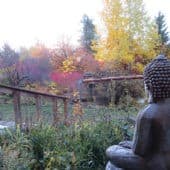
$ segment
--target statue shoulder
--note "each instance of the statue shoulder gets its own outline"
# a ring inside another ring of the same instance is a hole
[[[154,115],[154,109],[149,105],[147,106],[142,110],[140,111],[138,115],[138,119],[143,119],[141,118],[148,119],[152,119]]]

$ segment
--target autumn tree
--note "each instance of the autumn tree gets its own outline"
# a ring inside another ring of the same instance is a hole
[[[95,25],[93,24],[93,20],[88,17],[87,15],[83,15],[81,22],[82,23],[82,27],[80,40],[81,46],[90,52],[94,52],[93,51],[91,47],[93,41],[97,39],[97,37],[98,37],[95,29]]]
[[[21,73],[19,69],[19,53],[12,49],[8,44],[4,44],[0,52],[0,66],[1,72],[3,79],[4,80],[5,80],[7,84],[14,86],[20,86],[26,77],[22,74]]]
[[[27,83],[34,83],[43,84],[47,81],[49,81],[49,75],[52,69],[52,67],[50,63],[50,53],[48,48],[44,45],[40,43],[36,43],[36,44],[32,46],[28,49],[24,47],[21,47],[19,51],[19,56],[20,58],[18,70],[19,70],[20,74],[27,76]]]
[[[21,48],[20,46],[19,52],[19,56],[21,61],[22,61],[30,57],[30,53],[28,48],[27,50],[27,48],[22,46]]]
[[[159,37],[157,32],[157,28],[155,22],[150,18],[148,16],[145,10],[143,0],[103,0],[104,7],[101,15],[104,26],[104,30],[105,31],[101,32],[100,40],[93,46],[96,52],[95,57],[99,61],[104,63],[105,66],[104,69],[114,73],[114,75],[133,74],[141,74],[145,65],[154,57],[159,53],[157,48],[159,44]],[[133,82],[125,83],[116,81],[110,88],[112,91],[108,93],[111,94],[115,104],[119,103],[121,100],[121,95],[123,100],[128,93],[132,98],[134,93],[139,97],[142,93],[141,91],[142,87],[141,83],[135,85],[135,87],[139,87],[135,90]]]
[[[132,54],[133,62],[133,66],[132,70],[133,70],[140,73],[143,71],[143,67],[154,57],[159,53],[160,53],[159,49],[157,49],[157,45],[158,47],[160,43],[159,40],[159,36],[157,32],[157,28],[155,22],[148,16],[144,5],[143,0],[126,0],[126,9],[124,9],[128,20],[128,23],[127,28],[129,36],[130,52]]]
[[[20,53],[23,55],[28,55],[22,62],[25,68],[26,69],[24,69],[27,74],[32,82],[37,82],[42,84],[47,81],[49,80],[49,75],[52,69],[52,67],[50,63],[50,53],[49,49],[43,44],[41,43],[37,43],[28,49],[28,54],[26,51],[24,54]]]
[[[21,64],[20,69],[23,74],[27,76],[29,81],[27,82],[30,83],[36,83],[41,84],[43,85],[47,80],[48,82],[50,78],[49,75],[52,69],[51,70],[51,66],[49,62],[43,58],[39,59],[31,57],[27,58],[26,59],[21,61]]]
[[[84,48],[79,47],[75,49],[75,51],[74,55],[77,61],[75,64],[75,66],[77,71],[83,73],[89,72],[93,72],[93,73],[100,69],[99,63],[94,57],[93,53],[92,53],[88,51]]]
[[[44,58],[48,59],[49,57],[49,49],[43,44],[39,42],[37,42],[37,43],[29,48],[29,55],[34,58]]]
[[[50,55],[50,61],[52,65],[53,69],[53,70],[63,72],[69,72],[75,70],[74,62],[75,62],[74,54],[75,50],[73,46],[68,42],[67,41],[63,41],[59,43],[58,44],[56,48],[51,50]]]
[[[95,44],[94,48],[97,52],[95,57],[99,60],[108,64],[107,68],[117,70],[117,69],[121,70],[125,73],[142,72],[144,66],[150,59],[156,55],[156,47],[159,39],[157,33],[156,26],[152,20],[148,17],[146,12],[144,8],[143,0],[103,0],[104,8],[102,14],[102,18],[105,26],[106,34]]]

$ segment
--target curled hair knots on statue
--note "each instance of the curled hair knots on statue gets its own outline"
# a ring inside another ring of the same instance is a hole
[[[152,93],[153,99],[153,100],[157,101],[156,100],[167,98],[170,98],[170,60],[168,60],[164,55],[160,55],[150,62],[146,67],[144,71],[144,81],[147,89]]]

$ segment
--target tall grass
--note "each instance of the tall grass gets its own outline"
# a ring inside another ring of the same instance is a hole
[[[106,162],[105,151],[107,147],[111,145],[116,144],[125,139],[131,139],[133,131],[133,127],[124,118],[123,111],[111,109],[104,108],[96,106],[95,110],[92,106],[89,106],[89,109],[84,111],[84,115],[79,119],[77,119],[73,122],[68,125],[60,124],[56,127],[50,126],[52,125],[42,123],[35,126],[28,132],[23,132],[18,128],[15,130],[7,130],[2,134],[0,135],[1,153],[1,165],[3,170],[9,169],[10,170],[16,169],[19,170],[54,170],[52,169],[61,170],[100,170],[104,169]]]

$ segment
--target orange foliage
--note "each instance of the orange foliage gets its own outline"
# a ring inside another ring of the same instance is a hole
[[[29,53],[31,57],[39,58],[44,57],[48,57],[49,55],[49,49],[48,51],[47,47],[46,47],[42,44],[38,43],[34,46],[33,46],[29,49]]]

